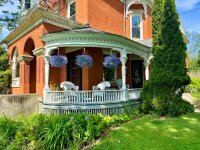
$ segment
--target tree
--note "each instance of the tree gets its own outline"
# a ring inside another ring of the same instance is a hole
[[[18,26],[19,11],[15,12],[11,12],[8,10],[4,11],[6,10],[1,10],[1,11],[4,15],[3,14],[0,18],[0,26],[4,26],[5,27],[9,30],[11,31],[12,30]],[[2,7],[6,5],[6,4],[10,4],[12,5],[16,4],[12,1],[14,0],[0,0],[0,7]],[[18,11],[20,8],[20,6],[18,6]],[[18,0],[20,1],[22,0]]]
[[[187,38],[189,41],[187,53],[188,53],[188,67],[190,71],[196,70],[200,70],[200,34],[195,32],[189,33],[189,32],[185,35],[187,35]]]
[[[159,8],[161,8],[161,13],[156,15],[160,15],[162,19],[161,19],[160,24],[158,24],[159,28],[153,25],[153,31],[155,30],[158,32],[154,32],[153,39],[155,45],[153,45],[154,58],[153,61],[153,66],[150,80],[146,84],[142,93],[143,105],[143,110],[147,113],[153,111],[161,115],[165,115],[176,116],[189,111],[193,111],[193,107],[187,103],[182,100],[182,94],[184,87],[190,83],[190,79],[187,74],[186,63],[186,43],[185,43],[181,32],[179,28],[180,24],[179,21],[179,17],[176,11],[175,0],[164,0],[163,5],[164,6]],[[158,7],[155,5],[160,5],[158,1],[154,2],[154,7]],[[149,96],[149,89],[152,92]]]
[[[1,43],[0,46],[0,93],[2,94],[6,94],[10,92],[10,75],[9,64],[8,55],[6,51],[4,46]]]

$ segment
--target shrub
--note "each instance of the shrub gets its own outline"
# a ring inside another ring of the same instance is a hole
[[[0,149],[6,149],[6,146],[11,144],[12,143],[14,139],[18,129],[21,124],[20,123],[13,120],[9,118],[5,117],[1,118],[0,119]]]
[[[94,142],[98,138],[102,136],[111,126],[117,126],[122,123],[126,122],[130,120],[130,116],[123,114],[125,115],[104,116],[100,114],[95,115],[93,114],[88,114],[82,113],[84,114],[76,114],[54,115],[45,115],[41,114],[37,115],[33,115],[27,118],[22,117],[15,119],[11,119],[4,117],[0,119],[0,149],[24,150],[31,149],[39,149],[43,150],[50,149],[48,150],[67,149],[79,149],[88,144]]]
[[[192,78],[191,80],[191,84],[188,85],[186,89],[186,92],[189,92],[193,94],[198,93],[200,93],[200,79],[198,78]]]

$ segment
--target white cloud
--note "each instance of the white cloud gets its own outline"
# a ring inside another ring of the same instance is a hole
[[[181,11],[186,11],[194,9],[197,5],[199,2],[200,4],[200,0],[176,0],[177,6],[177,8],[183,10]]]

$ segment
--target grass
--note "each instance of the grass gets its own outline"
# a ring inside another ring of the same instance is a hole
[[[191,95],[199,100],[200,100],[200,93],[195,93],[193,94]]]
[[[91,150],[200,150],[200,113],[192,113],[194,114],[190,114],[177,118],[159,118],[155,116],[145,116],[137,120],[134,120],[118,128],[113,130],[110,134],[99,142],[95,147],[91,148]]]

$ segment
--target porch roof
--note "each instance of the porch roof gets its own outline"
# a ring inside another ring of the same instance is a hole
[[[121,52],[122,51],[126,51],[127,53],[139,55],[141,57],[145,59],[151,55],[151,47],[148,46],[142,43],[137,42],[130,39],[126,37],[119,35],[109,33],[91,28],[83,28],[81,29],[77,29],[59,32],[44,35],[40,38],[45,42],[46,50],[45,54],[46,56],[50,55],[51,51],[56,48],[61,47],[95,47],[110,48],[117,51]]]

